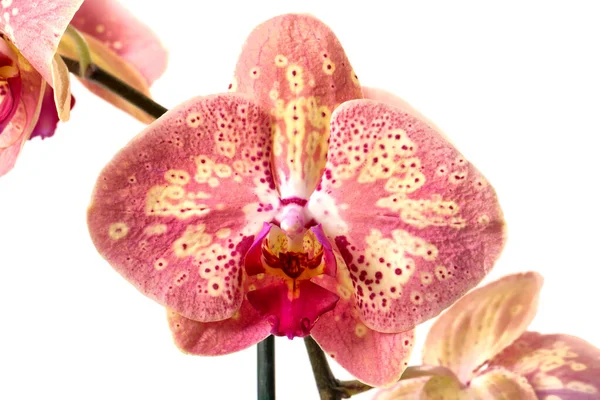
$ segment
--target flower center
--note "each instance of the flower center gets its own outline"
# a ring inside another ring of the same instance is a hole
[[[283,251],[278,254],[274,254],[270,249],[268,239],[263,243],[262,254],[265,262],[268,266],[267,268],[279,269],[290,278],[295,279],[299,279],[307,269],[309,270],[302,279],[307,279],[313,276],[320,275],[323,271],[313,271],[316,269],[322,264],[323,254],[323,249],[321,245],[320,248],[316,253],[312,251],[313,255],[312,256],[305,252],[289,252]],[[318,272],[315,274],[310,272]]]

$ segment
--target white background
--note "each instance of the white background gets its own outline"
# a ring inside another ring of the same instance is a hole
[[[283,12],[310,12],[323,20],[337,33],[363,85],[383,87],[403,97],[439,125],[497,189],[509,228],[509,240],[503,255],[486,281],[516,271],[537,270],[546,277],[540,309],[531,328],[545,333],[562,332],[577,335],[600,347],[600,329],[597,319],[600,302],[599,215],[597,138],[600,133],[600,25],[594,3],[565,2],[560,6],[545,3],[497,2],[495,6],[478,2],[411,2],[257,1],[248,2],[172,0],[165,1],[123,0],[124,4],[157,31],[170,51],[170,68],[153,89],[155,99],[169,108],[192,96],[225,91],[245,36],[260,22]],[[61,125],[54,139],[28,142],[15,170],[0,179],[0,399],[252,399],[255,395],[255,349],[217,358],[186,357],[173,346],[163,309],[137,292],[97,254],[88,236],[84,215],[97,174],[114,153],[142,128],[141,124],[86,92],[79,84],[72,85],[78,101],[70,122]],[[279,399],[312,399],[317,397],[302,340],[277,339],[277,390]],[[430,323],[418,329],[420,347]],[[350,377],[335,365],[338,377]],[[419,363],[418,346],[411,363]]]

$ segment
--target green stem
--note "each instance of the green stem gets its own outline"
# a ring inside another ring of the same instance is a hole
[[[79,59],[79,70],[78,77],[85,78],[87,72],[92,62],[91,54],[86,40],[82,34],[75,28],[71,25],[68,25],[65,34],[69,36],[73,41],[77,50],[78,55]]]
[[[271,335],[257,345],[257,396],[258,400],[275,400],[275,347],[274,336]]]
[[[322,400],[336,400],[349,398],[354,395],[359,394],[372,389],[372,387],[356,380],[348,381],[340,381],[336,379],[331,370],[324,352],[311,336],[309,336],[304,339],[308,354],[319,393]]]
[[[328,362],[324,353],[320,347],[311,336],[306,336],[304,340],[310,362],[317,387],[321,400],[339,400],[346,397],[342,397],[342,393],[338,392],[335,388],[338,383],[333,374],[329,366]]]
[[[84,79],[93,82],[106,89],[118,95],[130,103],[154,118],[158,118],[165,113],[167,109],[136,89],[132,87],[123,81],[100,68],[94,64],[90,64],[86,71]],[[79,76],[81,67],[78,61],[63,56],[62,57],[70,72]]]

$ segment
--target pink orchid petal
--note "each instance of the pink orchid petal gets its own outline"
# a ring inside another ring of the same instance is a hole
[[[492,360],[490,366],[500,366],[526,377],[540,399],[558,399],[569,400],[600,399],[600,350],[589,343],[577,337],[562,334],[544,335],[534,332],[526,332],[510,346]]]
[[[309,15],[282,15],[267,21],[257,27],[248,38],[238,62],[230,90],[250,94],[264,107],[270,110],[273,118],[274,173],[282,199],[294,197],[308,199],[321,177],[326,160],[330,116],[337,105],[347,100],[363,97],[361,89],[342,47],[335,35],[325,24]]]
[[[30,140],[36,137],[39,137],[43,140],[53,136],[56,130],[59,120],[60,120],[56,109],[53,90],[50,86],[46,86],[42,102],[42,104],[38,120],[29,138]],[[70,108],[72,109],[75,104],[75,97],[71,95],[71,101]]]
[[[286,336],[290,339],[307,336],[311,331],[316,320],[323,314],[333,309],[338,301],[339,297],[333,293],[307,280],[297,280],[293,289],[288,286],[288,282],[283,282],[248,292],[247,297],[249,302],[272,326],[271,333],[278,336]]]
[[[504,244],[504,222],[494,191],[476,169],[433,129],[418,119],[391,106],[369,100],[357,100],[344,103],[336,109],[332,117],[330,149],[324,177],[307,206],[314,219],[323,224],[324,230],[333,237],[349,268],[363,321],[369,327],[381,332],[400,332],[410,329],[421,322],[436,315],[479,282],[492,267]]]
[[[515,374],[510,371],[500,368],[494,368],[474,378],[470,383],[469,388],[463,390],[469,393],[472,399],[500,399],[537,400],[538,398],[533,389],[526,379],[519,375]]]
[[[463,399],[484,400],[488,399],[527,400],[537,400],[536,395],[526,379],[507,370],[500,368],[493,368],[476,377],[466,386],[461,384],[457,378],[448,375],[440,376],[428,376],[409,379],[403,379],[390,388],[379,391],[373,399],[377,400],[459,400]]]
[[[423,389],[431,377],[419,377],[400,381],[390,388],[378,390],[373,400],[421,400],[422,393]]]
[[[198,355],[211,356],[228,354],[245,349],[261,341],[270,335],[271,325],[244,299],[239,310],[231,317],[222,321],[204,323],[188,319],[172,311],[168,312],[169,325],[172,332],[175,343],[183,352]]]
[[[407,367],[414,342],[414,330],[398,333],[380,333],[369,328],[361,322],[360,314],[355,305],[353,290],[347,269],[341,258],[338,254],[338,272],[337,279],[326,277],[318,280],[319,284],[340,296],[340,300],[332,311],[322,316],[314,326],[311,335],[320,346],[336,361],[344,368],[359,380],[372,386],[385,386],[397,381]]]
[[[0,176],[4,175],[14,167],[18,156],[25,142],[29,137],[34,127],[39,115],[42,103],[43,95],[46,84],[39,73],[23,58],[19,56],[18,67],[20,72],[21,82],[21,87],[20,102],[14,114],[2,132],[0,137],[6,135],[9,137],[16,138],[11,145],[5,148],[0,146]]]
[[[130,12],[117,1],[113,0],[86,0],[81,6],[73,18],[72,25],[80,31],[94,38],[120,57],[141,73],[147,85],[151,84],[163,74],[167,65],[167,52],[154,32],[147,26],[134,17]]]
[[[98,250],[117,270],[143,293],[187,318],[203,322],[223,320],[234,315],[242,303],[243,257],[265,220],[271,220],[279,204],[269,167],[270,153],[270,117],[250,100],[237,95],[229,94],[192,99],[168,112],[131,141],[103,170],[96,184],[88,214],[88,224],[93,241]]]
[[[480,288],[474,290],[461,299],[439,317],[429,331],[423,353],[423,364],[445,366],[455,372],[460,380],[465,383],[471,380],[478,368],[488,361],[518,338],[527,328],[533,319],[537,310],[539,293],[543,283],[542,276],[534,272],[526,272],[507,276]]]
[[[149,85],[144,77],[131,65],[124,59],[105,45],[93,37],[88,36],[84,34],[90,51],[93,63],[102,69],[114,76],[146,95],[150,97]],[[93,93],[101,98],[135,117],[145,123],[151,123],[155,118],[149,115],[118,95],[86,79],[80,79],[80,82]],[[61,55],[74,59],[78,59],[78,53],[76,44],[71,37],[65,36],[61,42],[58,50]]]
[[[364,98],[374,100],[393,106],[403,112],[410,114],[428,125],[444,137],[447,141],[451,142],[450,140],[435,123],[406,101],[392,93],[382,89],[362,86]]]
[[[4,18],[0,19],[0,30],[16,47],[22,54],[50,85],[54,86],[52,70],[54,58],[60,39],[74,15],[84,0],[57,0],[51,1],[9,0],[2,3]]]

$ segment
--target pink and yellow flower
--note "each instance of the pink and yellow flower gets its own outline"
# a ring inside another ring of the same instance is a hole
[[[114,0],[69,0],[34,2],[27,0],[2,1],[1,8],[3,17],[0,21],[0,157],[0,176],[11,170],[26,140],[36,136],[44,138],[52,136],[59,120],[67,121],[72,105],[68,71],[59,54],[77,59],[78,55],[72,39],[63,35],[70,22],[82,31],[88,42],[94,62],[144,93],[148,94],[148,85],[163,72],[166,62],[166,54],[155,35],[146,27],[138,22]],[[90,90],[141,119],[150,123],[151,118],[100,87],[86,82]]]
[[[544,335],[526,330],[536,313],[539,295],[543,280],[539,273],[530,272],[508,276],[475,290],[464,297],[442,315],[431,328],[423,352],[424,376],[403,380],[391,388],[378,392],[376,400],[417,399],[508,399],[579,400],[600,398],[600,350],[579,338],[562,334]]]
[[[89,209],[88,222],[93,242],[102,255],[142,292],[169,309],[169,322],[177,345],[185,352],[206,355],[227,354],[253,345],[272,333],[292,337],[312,335],[322,348],[360,380],[378,386],[393,383],[405,369],[412,345],[415,325],[438,314],[483,278],[499,255],[504,242],[504,223],[495,193],[478,171],[433,127],[395,100],[371,89],[363,90],[337,38],[326,25],[307,15],[281,15],[262,24],[251,33],[240,56],[230,88],[234,93],[195,98],[178,106],[152,124],[114,157],[99,176]],[[395,104],[363,99],[365,94],[390,101]]]

